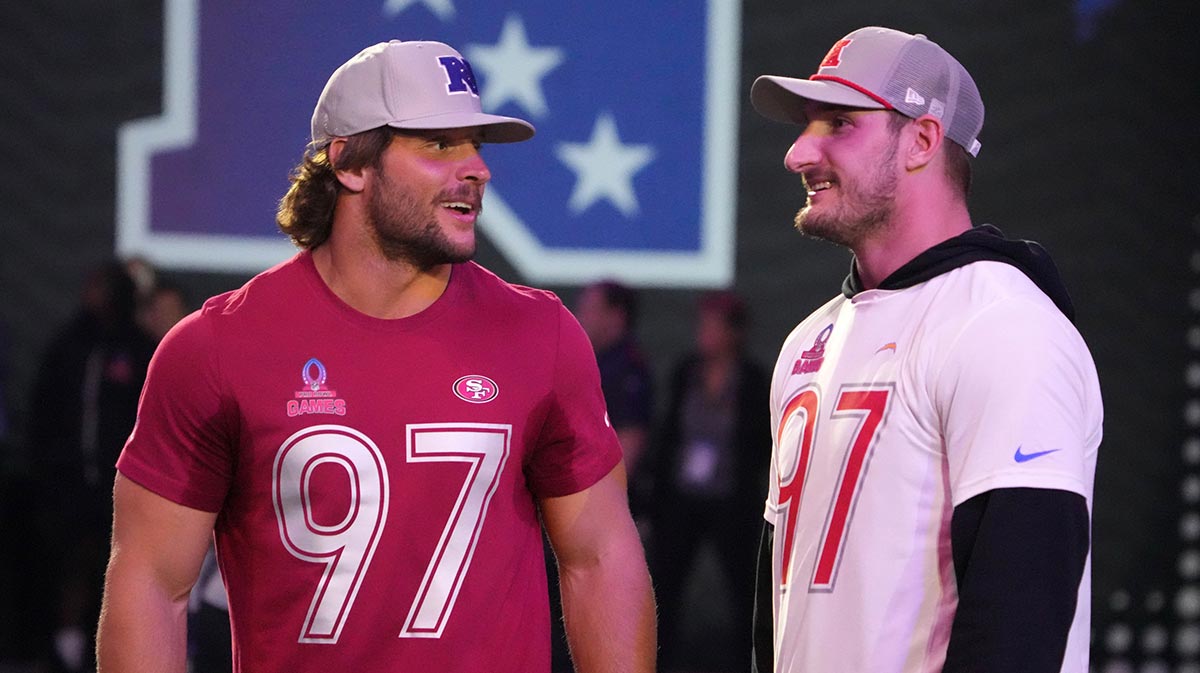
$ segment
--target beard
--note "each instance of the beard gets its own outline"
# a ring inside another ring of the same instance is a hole
[[[895,196],[898,179],[894,171],[894,164],[898,146],[899,136],[895,135],[880,161],[875,164],[875,169],[861,179],[851,180],[838,179],[834,186],[839,192],[836,207],[823,210],[814,209],[811,201],[795,215],[795,226],[802,234],[851,248],[887,228],[895,209]]]
[[[478,189],[468,185],[453,192],[439,194],[432,202],[422,204],[409,190],[381,172],[377,189],[372,190],[367,203],[368,224],[377,246],[387,260],[407,263],[423,272],[441,265],[465,262],[473,258],[475,253],[475,243],[456,245],[448,238],[438,223],[436,210],[442,206],[436,204],[447,201],[462,201],[479,203],[481,195],[477,193]]]

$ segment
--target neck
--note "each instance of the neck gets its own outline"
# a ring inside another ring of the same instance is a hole
[[[857,270],[864,289],[876,288],[885,279],[902,266],[933,246],[969,230],[972,225],[965,204],[956,201],[951,203],[943,203],[939,207],[922,209],[909,213],[898,212],[881,232],[853,246]]]
[[[428,269],[419,269],[405,262],[386,259],[366,231],[335,220],[333,231],[329,239],[312,252],[313,261],[319,274],[330,290],[349,306],[362,313],[375,318],[394,319],[415,315],[432,305],[442,294],[448,285],[452,266],[447,264]]]

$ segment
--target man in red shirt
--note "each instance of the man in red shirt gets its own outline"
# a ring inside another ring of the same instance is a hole
[[[444,43],[394,41],[369,47],[333,73],[311,120],[313,140],[279,208],[278,224],[303,250],[235,291],[213,298],[169,333],[153,361],[135,428],[118,463],[113,548],[98,646],[100,671],[184,671],[185,605],[213,531],[229,598],[236,671],[549,671],[549,619],[540,527],[549,533],[558,561],[568,635],[579,671],[651,671],[655,658],[654,607],[644,555],[628,511],[621,451],[606,417],[595,361],[583,330],[553,294],[504,282],[473,262],[475,226],[490,173],[480,154],[481,143],[528,140],[534,129],[523,120],[484,114],[470,64]]]

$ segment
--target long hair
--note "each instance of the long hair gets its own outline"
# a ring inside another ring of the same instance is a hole
[[[311,143],[305,150],[302,160],[289,174],[290,187],[279,203],[276,216],[276,222],[281,231],[289,236],[296,246],[311,250],[325,242],[331,234],[335,204],[342,187],[336,176],[336,170],[353,170],[368,167],[379,169],[383,153],[393,136],[392,129],[385,126],[349,136],[335,166],[329,160],[329,142]]]

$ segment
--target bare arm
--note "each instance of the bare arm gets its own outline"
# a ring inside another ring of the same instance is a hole
[[[186,616],[187,600],[209,545],[216,514],[192,509],[169,501],[118,474],[114,490],[114,522],[112,548],[105,583],[105,593],[97,640],[98,673],[142,672],[183,673],[186,669]]]
[[[565,625],[576,670],[582,673],[647,673],[655,670],[657,644],[654,600],[643,550],[628,509],[624,465],[619,466],[589,489],[564,497],[542,499],[541,504],[544,522],[558,561]]]

